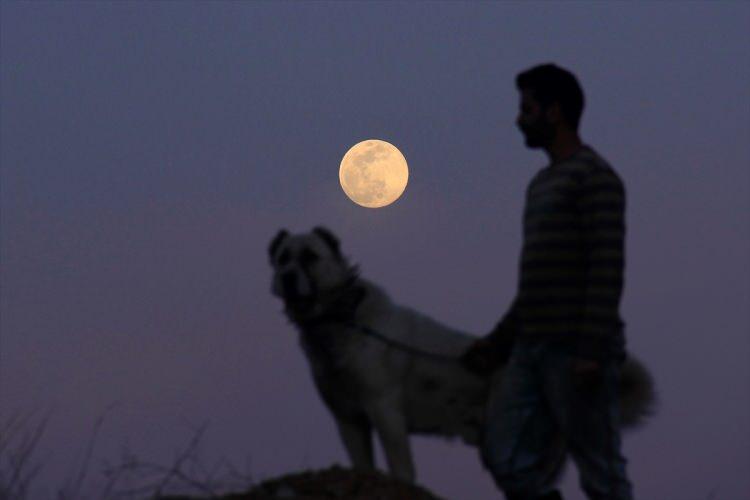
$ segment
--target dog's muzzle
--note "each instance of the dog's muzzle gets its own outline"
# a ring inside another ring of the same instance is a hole
[[[283,273],[279,276],[279,280],[282,296],[287,305],[293,307],[294,309],[301,310],[308,308],[314,304],[315,300],[315,295],[311,289],[306,289],[304,281],[296,271],[288,271]]]

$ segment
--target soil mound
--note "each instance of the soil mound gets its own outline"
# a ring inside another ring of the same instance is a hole
[[[266,480],[244,493],[225,495],[218,498],[222,500],[330,500],[334,499],[345,500],[444,500],[423,488],[388,476],[378,471],[361,471],[335,466],[327,469],[294,473]],[[187,497],[165,497],[161,500],[187,500]]]

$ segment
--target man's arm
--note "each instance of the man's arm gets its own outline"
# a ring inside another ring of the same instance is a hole
[[[583,322],[576,348],[576,355],[581,359],[601,360],[624,355],[623,340],[618,310],[623,287],[625,227],[625,191],[623,183],[613,170],[605,169],[598,169],[585,177],[582,183],[578,204],[582,219],[582,226],[587,257],[586,289]]]
[[[515,298],[505,315],[498,322],[489,334],[484,338],[491,344],[497,346],[507,346],[508,351],[510,349],[518,331],[519,326],[518,305],[518,299]]]

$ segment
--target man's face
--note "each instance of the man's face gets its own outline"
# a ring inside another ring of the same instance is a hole
[[[520,108],[516,123],[524,136],[526,146],[530,148],[538,148],[543,147],[551,143],[555,133],[555,127],[548,119],[539,102],[535,100],[532,91],[528,90],[521,90]]]

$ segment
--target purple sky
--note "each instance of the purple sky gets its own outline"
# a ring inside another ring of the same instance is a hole
[[[346,461],[332,421],[317,395],[296,337],[270,290],[266,245],[280,227],[302,232],[323,223],[340,236],[344,251],[397,300],[478,335],[488,332],[515,294],[524,189],[547,157],[526,149],[514,124],[518,103],[514,75],[537,63],[554,61],[578,75],[588,99],[580,133],[619,171],[628,189],[626,286],[622,306],[630,350],[651,368],[661,394],[660,412],[645,428],[626,435],[624,447],[638,499],[733,500],[750,498],[750,83],[750,4],[744,3],[331,3],[2,3],[1,45],[1,255],[0,422],[15,412],[53,413],[36,458],[44,464],[35,498],[47,498],[74,472],[98,416],[107,414],[96,445],[92,473],[126,447],[143,459],[167,463],[190,439],[194,425],[210,423],[200,452],[209,465],[223,456],[259,478]],[[400,201],[383,209],[365,209],[347,200],[338,183],[338,162],[354,143],[370,138],[388,140],[402,151],[410,165],[410,183]],[[419,482],[451,500],[501,499],[472,448],[436,439],[417,438],[414,443]],[[563,485],[566,498],[581,499],[575,468],[569,468]]]

